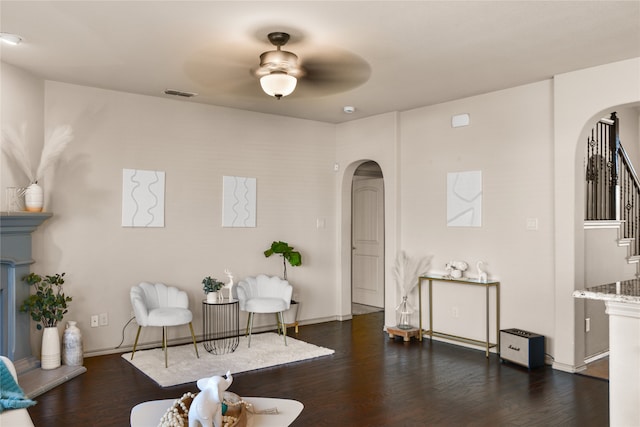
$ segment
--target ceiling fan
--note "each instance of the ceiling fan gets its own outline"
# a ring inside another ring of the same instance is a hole
[[[285,32],[270,32],[267,37],[270,42],[277,49],[264,52],[260,55],[260,66],[253,71],[253,75],[259,78],[261,87],[265,93],[278,99],[291,94],[297,89],[301,96],[320,96],[340,92],[354,88],[367,81],[370,75],[370,67],[366,61],[354,54],[334,48],[320,50],[316,47],[312,53],[305,54],[301,61],[295,53],[281,49],[290,39],[290,35]]]
[[[267,39],[276,48],[261,53],[257,62],[255,47],[240,45],[230,49],[224,44],[212,43],[205,48],[194,52],[185,65],[185,69],[189,77],[198,85],[195,89],[203,97],[208,97],[213,100],[228,97],[263,98],[265,93],[277,99],[290,95],[298,99],[323,97],[347,91],[359,86],[368,80],[371,74],[370,66],[363,58],[339,47],[314,44],[299,35],[290,36],[289,32],[269,31]],[[295,40],[295,53],[283,49],[288,42],[291,46]],[[262,35],[257,37],[263,39]]]

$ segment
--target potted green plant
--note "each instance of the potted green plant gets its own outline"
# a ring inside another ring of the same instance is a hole
[[[286,242],[280,241],[273,241],[270,248],[264,251],[265,257],[269,257],[274,254],[279,254],[283,260],[283,279],[287,281],[287,262],[293,267],[301,265],[302,261],[301,254]],[[293,299],[291,301],[291,307],[288,311],[284,313],[285,325],[295,325],[297,330],[297,324],[298,302]]]
[[[202,281],[203,286],[203,290],[207,298],[207,302],[213,303],[217,301],[222,294],[219,291],[223,288],[224,284],[216,279],[209,276],[206,276]]]
[[[38,322],[36,326],[38,330],[44,329],[42,345],[41,369],[53,369],[60,366],[60,338],[57,329],[57,325],[68,311],[68,303],[72,301],[72,297],[66,296],[62,289],[65,273],[58,274],[43,276],[31,273],[23,278],[24,283],[35,286],[35,293],[31,294],[21,305],[20,311],[29,313],[34,321]]]
[[[286,266],[288,261],[292,267],[299,266],[301,265],[301,256],[300,252],[294,250],[294,247],[289,246],[289,244],[285,242],[281,241],[271,243],[271,247],[264,252],[265,257],[269,257],[274,254],[278,254],[282,256],[283,260],[283,273],[284,271],[283,279],[287,281],[287,270]]]

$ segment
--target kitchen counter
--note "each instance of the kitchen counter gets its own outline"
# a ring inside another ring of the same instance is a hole
[[[590,287],[582,290],[577,290],[572,293],[575,298],[581,298],[597,300],[622,302],[625,303],[640,304],[640,279],[630,280]]]

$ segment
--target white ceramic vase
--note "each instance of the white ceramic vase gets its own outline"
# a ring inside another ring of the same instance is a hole
[[[61,350],[60,339],[57,327],[46,327],[42,337],[41,360],[41,368],[44,370],[57,369],[61,364]]]
[[[62,344],[63,342],[62,363],[69,366],[83,366],[83,352],[82,337],[80,329],[76,326],[77,322],[73,321],[69,321],[63,335]]]
[[[44,202],[44,196],[42,187],[35,183],[29,185],[25,191],[25,210],[29,212],[41,212],[43,208]]]

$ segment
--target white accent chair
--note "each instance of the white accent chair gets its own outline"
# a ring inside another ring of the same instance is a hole
[[[33,427],[34,425],[30,417],[26,408],[24,409],[16,409],[6,410],[0,413],[0,426],[23,427]],[[2,360],[9,370],[17,383],[18,380],[15,368],[11,360],[4,356],[0,356],[0,360]]]
[[[287,281],[275,276],[272,277],[262,274],[255,277],[248,277],[238,283],[234,290],[239,301],[239,309],[249,313],[247,325],[248,341],[248,346],[250,347],[254,313],[276,313],[278,321],[278,330],[280,333],[280,325],[284,325],[283,312],[289,309],[293,290],[291,285]],[[287,345],[286,340],[286,330],[283,331],[285,345]]]
[[[136,320],[139,326],[136,336],[131,359],[133,359],[142,327],[162,327],[162,344],[165,357],[165,367],[168,367],[167,354],[167,327],[189,324],[191,334],[196,354],[199,357],[192,321],[193,316],[188,307],[189,305],[187,293],[175,287],[158,283],[152,284],[147,282],[143,282],[131,288],[130,297]]]

